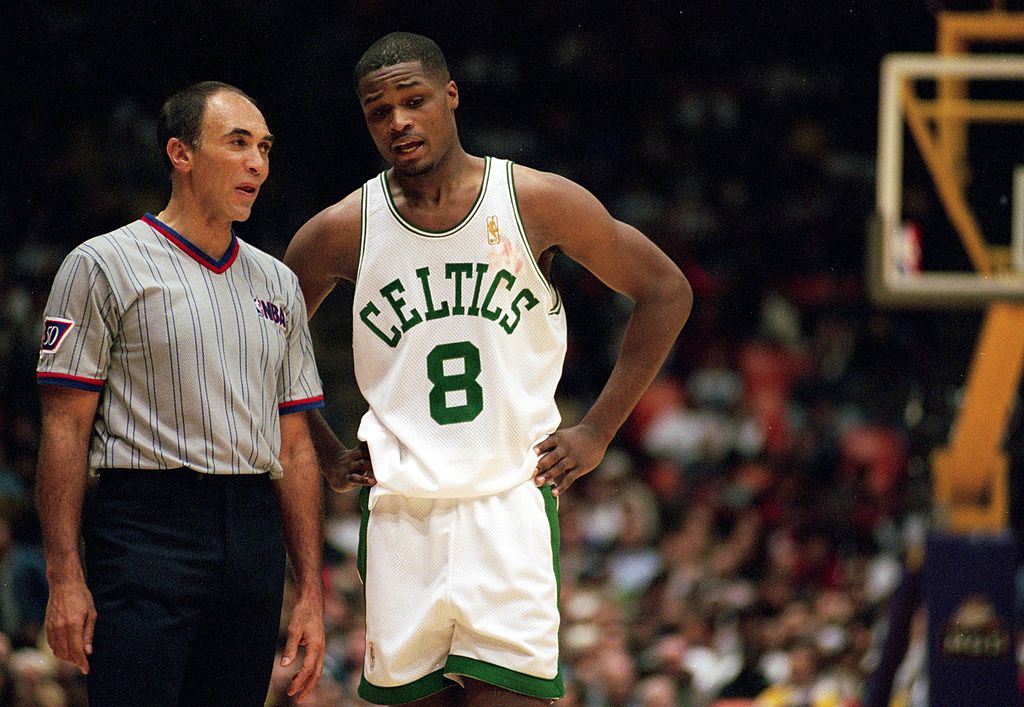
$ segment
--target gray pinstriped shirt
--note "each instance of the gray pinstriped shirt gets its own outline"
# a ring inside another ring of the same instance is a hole
[[[272,478],[281,476],[279,415],[323,406],[322,389],[315,364],[303,297],[295,275],[276,259],[233,236],[230,247],[220,260],[213,260],[190,243],[186,238],[147,213],[143,218],[110,233],[86,241],[69,254],[58,271],[46,306],[44,330],[37,372],[37,382],[102,391],[89,454],[89,468],[170,469],[180,467],[217,474],[270,472]]]

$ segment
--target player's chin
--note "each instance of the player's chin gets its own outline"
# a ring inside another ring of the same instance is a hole
[[[424,175],[432,171],[434,164],[421,159],[403,161],[397,160],[392,163],[394,170],[399,174],[406,177],[416,177]]]

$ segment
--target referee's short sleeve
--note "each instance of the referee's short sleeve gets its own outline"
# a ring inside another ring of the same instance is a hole
[[[280,413],[285,414],[324,407],[322,387],[315,360],[311,337],[307,321],[307,311],[298,281],[293,275],[294,288],[292,293],[285,358],[278,381],[278,400]]]
[[[118,317],[115,299],[107,277],[100,266],[94,259],[77,249],[68,255],[57,272],[44,312],[43,331],[36,380],[41,384],[54,384],[94,391],[101,390],[106,380],[112,342],[116,332]]]

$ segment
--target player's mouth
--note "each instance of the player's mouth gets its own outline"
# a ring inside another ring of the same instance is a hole
[[[398,157],[408,157],[414,155],[422,146],[424,144],[422,140],[410,139],[405,139],[392,144],[392,152]]]

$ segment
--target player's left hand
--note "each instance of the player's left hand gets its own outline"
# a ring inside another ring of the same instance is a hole
[[[366,442],[360,442],[357,446],[345,450],[337,457],[333,463],[324,467],[324,473],[331,491],[341,493],[363,486],[373,486],[376,482],[373,471],[370,454]]]
[[[581,424],[554,432],[533,448],[539,457],[534,476],[535,483],[539,486],[550,483],[552,487],[552,495],[557,496],[564,492],[575,480],[594,469],[602,461],[609,442],[594,429],[586,425]]]
[[[287,639],[281,661],[282,666],[291,665],[295,659],[299,646],[303,646],[305,652],[300,670],[293,677],[287,691],[288,696],[294,696],[299,704],[308,697],[318,685],[322,672],[325,650],[325,637],[323,615],[323,597],[317,592],[315,596],[307,595],[300,596],[295,605],[287,632]]]

